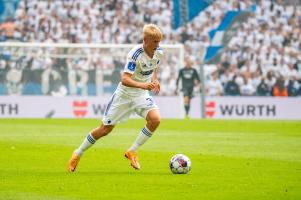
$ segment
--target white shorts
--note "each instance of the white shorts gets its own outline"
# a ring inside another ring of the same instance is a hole
[[[121,92],[117,91],[112,95],[112,96],[109,102],[108,103],[102,120],[104,125],[114,125],[120,122],[126,121],[131,115],[131,114],[135,113],[145,119],[147,115],[150,110],[154,109],[158,109],[158,108],[154,101],[152,97],[147,93],[145,95],[134,97],[129,96]]]

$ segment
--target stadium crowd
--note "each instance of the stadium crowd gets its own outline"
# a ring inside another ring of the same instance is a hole
[[[295,7],[292,5],[288,5],[283,1],[271,2],[273,1],[260,1],[257,5],[256,12],[251,15],[238,31],[229,44],[227,50],[223,53],[221,62],[216,65],[215,68],[218,74],[219,78],[215,80],[210,78],[209,87],[212,85],[212,90],[208,89],[211,95],[221,94],[232,95],[243,95],[250,96],[254,95],[267,96],[296,96],[301,94],[301,9],[300,5]]]
[[[206,49],[210,44],[209,31],[217,27],[221,22],[226,12],[233,10],[246,10],[256,3],[256,11],[244,22],[222,54],[220,62],[213,64],[205,65],[206,93],[211,96],[226,95],[294,96],[301,95],[301,8],[283,0],[271,1],[256,1],[248,0],[244,1],[232,0],[216,1],[183,27],[173,30],[172,11],[172,1],[164,0],[126,0],[122,1],[112,0],[95,0],[75,1],[65,0],[60,1],[50,0],[45,1],[37,0],[21,0],[14,19],[9,19],[0,25],[0,41],[19,40],[25,42],[64,43],[109,43],[116,44],[141,42],[141,33],[136,31],[137,27],[141,27],[146,23],[154,23],[161,27],[164,33],[163,44],[184,44],[186,57],[190,57],[194,64],[194,68],[199,68]],[[51,87],[56,89],[61,88],[64,94],[77,95],[77,86],[81,88],[81,95],[88,95],[88,82],[96,82],[96,95],[105,82],[102,78],[94,78],[105,74],[110,75],[108,79],[118,82],[119,72],[123,67],[121,55],[98,57],[92,60],[79,58],[69,59],[63,59],[39,56],[40,52],[34,52],[20,62],[12,62],[2,55],[0,65],[0,82],[5,83],[8,94],[21,94],[24,89],[21,82],[28,82],[34,80],[41,84],[42,94],[50,94]],[[174,95],[177,74],[180,66],[172,60],[176,58],[167,58],[171,60],[163,63],[159,76],[162,86],[161,95]],[[51,79],[55,86],[49,86]],[[67,83],[68,87],[64,89],[62,86]],[[95,73],[95,77],[91,78]]]

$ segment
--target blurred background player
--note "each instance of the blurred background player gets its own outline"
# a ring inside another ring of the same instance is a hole
[[[192,60],[188,57],[186,57],[185,60],[185,67],[179,70],[179,72],[176,83],[176,94],[178,91],[178,87],[180,79],[182,83],[181,85],[182,85],[181,91],[183,92],[184,100],[185,117],[189,119],[190,101],[193,96],[193,93],[195,86],[199,86],[200,80],[199,76],[196,69],[192,67]]]
[[[157,75],[158,73],[158,65],[162,57],[163,53],[162,49],[158,46],[163,37],[161,30],[155,24],[149,24],[144,26],[143,31],[143,44],[136,45],[129,53],[127,57],[127,62],[121,77],[121,81],[118,86],[111,99],[107,105],[101,125],[90,132],[79,147],[79,148],[75,150],[68,164],[68,172],[74,172],[79,161],[85,150],[92,146],[98,139],[110,133],[117,123],[127,120],[133,112],[146,119],[147,122],[145,126],[140,132],[136,140],[132,145],[125,153],[125,157],[129,159],[133,168],[140,169],[140,165],[137,157],[136,150],[149,139],[160,124],[160,116],[158,108],[148,91],[152,90],[155,94],[160,91],[160,86]]]

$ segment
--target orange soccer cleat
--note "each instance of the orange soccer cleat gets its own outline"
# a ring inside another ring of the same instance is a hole
[[[68,163],[68,171],[70,172],[74,172],[80,160],[80,158],[77,154],[73,153],[71,158]]]
[[[125,157],[130,160],[131,164],[131,165],[134,169],[138,170],[140,169],[140,165],[138,161],[138,158],[136,153],[132,151],[129,151],[125,152]]]

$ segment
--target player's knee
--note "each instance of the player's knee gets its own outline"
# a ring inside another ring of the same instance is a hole
[[[92,134],[93,136],[96,140],[99,139],[99,138],[107,135],[113,130],[114,126],[110,125],[103,125],[102,123],[102,125],[95,129]]]
[[[160,117],[153,117],[155,118],[151,118],[149,121],[149,123],[152,127],[157,128],[159,126],[160,122]]]
[[[107,135],[113,130],[114,126],[110,125],[102,125],[103,129],[102,127],[103,132],[102,130],[103,134],[103,136],[106,136]]]

